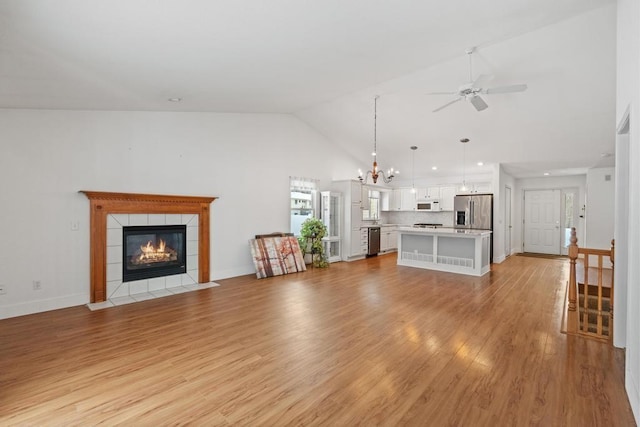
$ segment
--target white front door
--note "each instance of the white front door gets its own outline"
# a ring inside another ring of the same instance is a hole
[[[559,255],[561,243],[560,224],[560,216],[561,194],[561,190],[527,190],[525,193],[524,208],[525,206],[524,227],[524,252],[551,254]]]

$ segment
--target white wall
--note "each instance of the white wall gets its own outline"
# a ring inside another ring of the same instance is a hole
[[[586,230],[585,243],[579,245],[591,248],[608,249],[614,236],[615,192],[615,168],[594,168],[587,171],[586,182]]]
[[[626,335],[626,368],[625,383],[628,396],[637,422],[640,422],[640,262],[640,221],[640,150],[640,69],[640,3],[636,0],[617,0],[617,92],[616,123],[620,123],[626,111],[630,111],[630,130],[628,136],[620,137],[618,142],[628,144],[629,179],[627,187],[620,181],[617,194],[628,197],[628,230],[617,228],[615,233],[625,233],[628,237],[628,251],[627,255],[628,273],[625,283],[618,280],[616,284],[626,288],[627,302]],[[616,161],[620,160],[616,153]]]
[[[2,210],[0,256],[0,283],[6,288],[6,295],[0,295],[0,318],[87,303],[89,299],[89,203],[81,190],[217,196],[211,208],[211,280],[255,272],[247,243],[254,234],[289,230],[289,175],[318,178],[325,184],[357,170],[357,165],[304,123],[291,115],[145,112],[113,112],[22,110],[0,110],[0,128],[2,132],[2,155],[0,159],[0,205]],[[33,291],[32,280],[41,280],[42,290]],[[71,222],[80,222],[79,231],[71,231]]]

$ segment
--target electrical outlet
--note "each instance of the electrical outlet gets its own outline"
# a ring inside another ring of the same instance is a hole
[[[2,295],[6,294],[6,290],[5,285],[0,285],[0,295]]]
[[[79,229],[80,224],[79,221],[76,220],[71,222],[70,227],[71,231],[78,231]]]
[[[35,280],[31,283],[33,283],[33,289],[36,290],[40,290],[42,289],[42,285],[40,280]]]

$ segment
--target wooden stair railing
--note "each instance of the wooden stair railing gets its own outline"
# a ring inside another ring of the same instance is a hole
[[[611,240],[611,246],[609,250],[578,247],[575,227],[571,227],[571,233],[570,244],[568,248],[570,263],[570,271],[568,295],[567,333],[582,335],[607,341],[611,341],[613,336],[613,298],[614,294],[613,279],[614,257],[615,251],[614,247],[615,241]],[[603,263],[604,257],[609,257],[611,264],[611,268],[604,268]],[[597,267],[590,267],[590,259],[593,256],[597,257]],[[592,279],[596,275],[596,280]]]

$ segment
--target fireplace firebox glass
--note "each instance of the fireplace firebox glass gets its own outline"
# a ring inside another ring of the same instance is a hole
[[[123,282],[180,274],[186,273],[186,225],[161,225],[157,226],[123,226]]]

